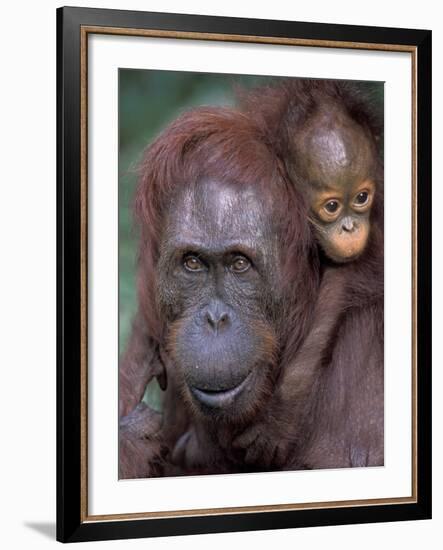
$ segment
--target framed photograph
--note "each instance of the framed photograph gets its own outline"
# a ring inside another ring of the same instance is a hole
[[[431,31],[78,8],[57,9],[58,227],[57,539],[64,542],[422,519],[431,518]]]

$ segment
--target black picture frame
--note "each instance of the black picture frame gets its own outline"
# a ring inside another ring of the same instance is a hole
[[[57,9],[57,346],[57,540],[67,542],[285,528],[425,519],[431,518],[431,31],[407,29],[326,24],[99,9],[65,7]],[[86,239],[82,217],[88,200],[81,187],[82,173],[82,88],[81,83],[82,29],[90,27],[196,33],[224,35],[230,40],[235,40],[235,36],[270,37],[275,40],[324,41],[325,47],[344,42],[370,48],[373,44],[408,47],[415,54],[415,79],[416,111],[414,136],[416,149],[416,241],[415,245],[416,291],[416,352],[417,366],[415,384],[416,461],[416,493],[414,501],[320,508],[198,515],[182,517],[154,517],[146,519],[89,520],[85,514],[84,473],[85,448],[82,427],[85,422],[85,374],[81,366],[87,343],[82,308],[87,300],[85,288],[86,259],[82,253],[82,239]]]

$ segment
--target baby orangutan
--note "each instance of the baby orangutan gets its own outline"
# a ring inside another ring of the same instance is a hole
[[[325,103],[313,117],[306,122],[301,129],[290,137],[291,160],[288,164],[291,179],[299,185],[304,193],[310,209],[310,220],[314,227],[316,236],[321,247],[328,258],[338,263],[353,261],[363,253],[367,245],[370,231],[370,214],[375,192],[375,153],[373,143],[362,127],[345,113],[338,105]]]

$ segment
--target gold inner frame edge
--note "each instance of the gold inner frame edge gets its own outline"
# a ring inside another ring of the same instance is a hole
[[[81,468],[80,491],[80,516],[82,524],[101,521],[134,520],[179,517],[187,517],[298,510],[403,504],[417,503],[418,491],[417,468],[417,284],[417,50],[416,46],[372,43],[257,36],[228,34],[174,31],[81,25],[80,29],[81,145],[80,219],[81,291],[81,363],[80,367],[81,389]],[[88,298],[88,160],[88,34],[99,34],[194,40],[207,40],[295,46],[403,52],[411,53],[412,102],[411,119],[412,141],[412,328],[412,457],[412,496],[403,497],[290,504],[266,505],[149,512],[100,515],[88,515],[88,344],[87,340]]]

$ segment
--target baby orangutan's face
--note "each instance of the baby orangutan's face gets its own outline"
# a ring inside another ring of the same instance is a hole
[[[313,199],[311,203],[311,210],[316,231],[320,244],[329,258],[336,262],[343,262],[352,261],[362,254],[366,246],[370,230],[370,222],[369,215],[374,196],[375,188],[373,181],[368,179],[361,182],[357,182],[347,188],[332,185],[327,189],[313,193]]]
[[[344,113],[334,110],[332,105],[315,115],[308,126],[304,128],[297,139],[298,143],[297,149],[306,192],[311,211],[311,220],[321,247],[330,259],[339,263],[352,261],[361,255],[367,244],[370,231],[370,214],[375,192],[375,182],[372,176],[375,156],[372,144],[364,130]]]

